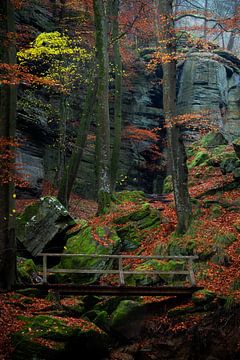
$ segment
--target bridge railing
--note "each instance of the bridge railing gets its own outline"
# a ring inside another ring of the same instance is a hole
[[[68,273],[77,274],[118,274],[119,280],[119,285],[125,285],[125,275],[136,275],[140,274],[145,275],[185,275],[189,282],[191,287],[195,286],[196,282],[193,268],[193,264],[194,260],[198,259],[198,256],[144,256],[138,255],[134,256],[130,255],[109,255],[87,254],[75,254],[53,253],[42,253],[37,256],[41,256],[43,259],[43,283],[47,283],[49,273],[50,274],[58,273],[65,274],[70,274]],[[116,259],[118,263],[118,269],[72,269],[48,268],[47,261],[48,257],[74,257],[95,258],[99,258]],[[178,260],[186,262],[186,270],[167,271],[151,270],[134,270],[124,269],[123,264],[123,259],[138,260]]]

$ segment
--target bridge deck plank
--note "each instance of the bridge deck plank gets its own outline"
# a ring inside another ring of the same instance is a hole
[[[195,286],[191,287],[157,286],[152,287],[146,286],[126,286],[122,285],[118,286],[79,285],[73,284],[50,284],[41,284],[31,285],[31,287],[37,288],[42,292],[46,293],[50,290],[55,291],[61,294],[66,295],[91,295],[114,296],[185,296],[190,295],[194,292],[203,288]]]

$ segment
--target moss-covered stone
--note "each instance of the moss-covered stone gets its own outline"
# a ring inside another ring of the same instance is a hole
[[[206,289],[202,289],[204,290],[200,290],[192,294],[192,300],[195,305],[204,305],[211,302],[216,298],[216,294],[213,292]]]
[[[220,168],[223,174],[231,173],[235,171],[234,170],[240,166],[240,160],[236,157],[235,153],[226,153],[223,157],[221,162],[220,163]]]
[[[220,216],[221,216],[222,212],[222,207],[220,205],[216,204],[214,204],[211,208],[211,212],[210,217],[212,218],[216,218]]]
[[[168,254],[171,256],[175,256],[182,255],[184,256],[189,255],[193,255],[196,247],[196,244],[194,240],[194,236],[192,240],[187,240],[185,243],[184,238],[178,238],[170,240],[168,244]]]
[[[135,316],[140,309],[142,305],[138,302],[131,300],[124,300],[119,303],[119,304],[116,310],[112,313],[111,318],[111,328],[116,329],[122,326],[122,325],[126,325],[127,322],[131,320],[131,318]]]
[[[121,216],[114,220],[114,223],[118,225],[117,232],[118,236],[121,238],[122,244],[122,250],[126,251],[133,250],[139,247],[143,238],[142,231],[148,230],[156,227],[160,225],[161,219],[161,215],[159,210],[151,208],[149,204],[145,202],[141,207],[126,215]]]
[[[94,310],[102,311],[106,311],[109,314],[113,313],[113,311],[117,308],[119,304],[123,299],[122,297],[116,296],[118,297],[114,297],[104,298],[94,306]]]
[[[219,245],[222,245],[223,247],[231,245],[232,243],[236,241],[237,238],[235,234],[231,232],[226,232],[224,233],[218,234],[214,237],[214,241]]]
[[[104,330],[108,330],[109,332],[110,324],[110,319],[109,315],[106,311],[102,310],[92,310],[84,314],[84,318],[86,318],[86,317],[100,328]]]
[[[98,227],[95,229],[89,226],[82,229],[79,233],[74,236],[69,238],[64,249],[64,253],[69,254],[80,254],[89,255],[93,254],[102,255],[110,255],[116,252],[120,249],[121,245],[120,239],[116,232],[113,228],[105,227]],[[62,257],[60,262],[55,268],[74,269],[89,269],[87,270],[96,269],[106,269],[111,267],[112,261],[105,257],[101,258],[83,257],[75,256],[77,257]],[[89,283],[94,282],[99,278],[99,274],[94,275],[84,274],[57,274],[57,278],[61,281],[69,282],[70,281],[78,283]]]
[[[134,274],[132,275],[126,276],[126,283],[129,285],[147,286],[156,285],[161,285],[165,283],[169,284],[175,282],[173,283],[181,282],[186,280],[186,275],[162,274]],[[181,271],[185,270],[185,261],[178,261],[172,260],[168,261],[152,259],[144,262],[140,265],[136,266],[135,271],[158,271],[162,272]]]
[[[191,169],[197,166],[202,165],[209,159],[209,155],[207,151],[204,149],[203,149],[197,153],[194,158],[188,166],[190,170]]]
[[[231,264],[231,259],[229,255],[226,252],[223,246],[221,245],[216,247],[215,248],[215,254],[211,257],[211,261],[216,264],[218,265],[225,266],[230,266]]]
[[[163,188],[163,193],[171,193],[173,190],[173,186],[172,177],[173,176],[169,175],[164,179]]]
[[[52,248],[55,248],[55,252],[60,252],[63,248],[66,240],[65,237],[67,230],[76,224],[75,222],[68,212],[56,198],[50,196],[46,197],[43,197],[36,203],[27,207],[22,214],[17,217],[16,226],[17,239],[25,250],[32,255],[35,256],[44,251],[46,252],[51,251]]]
[[[125,224],[130,221],[138,221],[143,219],[147,217],[151,212],[150,206],[148,203],[144,203],[139,209],[129,213],[129,214],[119,217],[113,221],[115,222],[113,223],[120,224]]]
[[[107,346],[108,338],[106,334],[95,325],[89,322],[79,319],[71,323],[58,317],[43,315],[39,315],[31,318],[23,317],[20,319],[26,323],[21,330],[13,335],[13,343],[15,347],[13,358],[17,360],[22,360],[26,359],[26,354],[29,359],[63,359],[67,356],[73,355],[79,348],[80,346],[82,355],[87,356],[102,354],[107,352]]]
[[[201,138],[200,143],[202,146],[207,147],[215,147],[221,145],[226,145],[228,142],[220,132],[210,132]]]
[[[128,202],[140,203],[145,201],[144,192],[142,191],[136,191],[138,190],[130,191],[126,191],[128,190],[124,191],[118,192],[114,194],[117,202],[121,203]]]
[[[36,275],[38,270],[37,271],[37,267],[35,264],[32,259],[30,259],[18,258],[17,263],[17,282],[20,283],[25,283],[30,284],[34,282],[34,275]]]
[[[173,317],[185,315],[190,313],[194,313],[192,312],[197,311],[195,307],[192,305],[189,305],[185,306],[179,306],[172,309],[168,310],[167,315],[169,317]]]

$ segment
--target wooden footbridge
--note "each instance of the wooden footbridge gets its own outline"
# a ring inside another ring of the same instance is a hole
[[[143,256],[121,255],[108,255],[86,254],[42,253],[38,255],[43,258],[42,275],[42,279],[40,283],[33,286],[44,292],[51,290],[56,291],[61,294],[78,295],[88,295],[119,296],[188,296],[201,288],[196,286],[195,277],[193,267],[193,262],[199,257],[195,256]],[[48,257],[76,257],[91,258],[103,260],[111,260],[114,268],[110,269],[69,269],[48,267]],[[115,285],[101,285],[63,284],[47,282],[50,274],[64,274],[95,275],[118,275],[118,283]],[[158,285],[146,286],[132,286],[126,285],[126,276],[131,275],[155,276],[167,275],[172,276],[179,275],[183,276],[182,286],[162,286]],[[147,261],[152,260],[168,261],[173,260],[185,263],[184,270],[169,271],[157,270],[132,270],[122,264],[127,258],[128,264],[141,260]]]

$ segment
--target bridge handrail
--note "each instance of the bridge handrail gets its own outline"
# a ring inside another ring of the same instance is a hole
[[[193,268],[193,261],[199,258],[195,255],[184,256],[182,255],[171,256],[157,255],[153,256],[137,255],[124,255],[92,254],[83,254],[79,253],[75,254],[57,253],[41,253],[37,256],[43,257],[43,283],[47,283],[47,275],[50,273],[65,273],[88,274],[119,274],[120,285],[124,285],[125,283],[124,274],[160,274],[173,275],[180,274],[189,276],[189,281],[191,286],[195,286],[196,282],[194,273]],[[47,257],[78,257],[99,258],[103,258],[118,259],[118,270],[103,270],[99,269],[95,270],[91,269],[48,269],[47,266]],[[122,262],[123,259],[154,259],[161,260],[165,259],[170,260],[187,260],[188,264],[188,270],[170,271],[146,270],[142,271],[128,270],[124,270]]]

